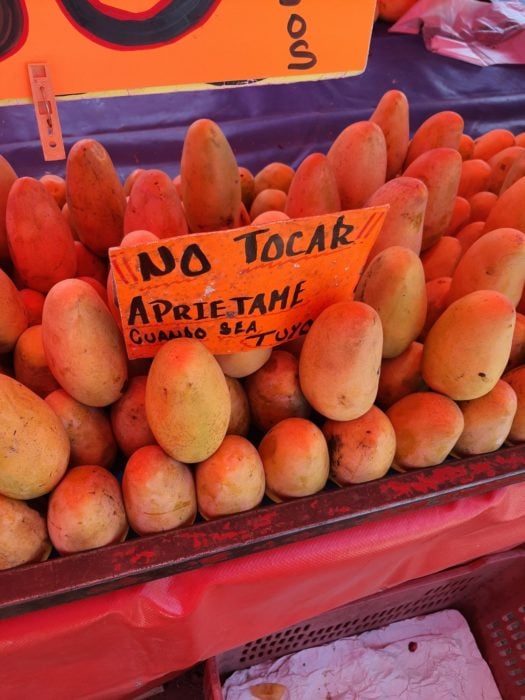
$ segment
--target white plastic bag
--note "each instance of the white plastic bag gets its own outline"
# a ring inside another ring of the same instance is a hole
[[[478,0],[419,0],[390,28],[391,32],[414,34],[421,32],[427,49],[432,52],[482,66],[497,64],[525,64],[525,4],[520,0],[498,0],[492,3],[482,2]]]

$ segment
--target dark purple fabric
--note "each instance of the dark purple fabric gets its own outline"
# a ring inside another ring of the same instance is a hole
[[[106,147],[123,178],[136,167],[159,167],[172,176],[177,175],[182,143],[188,125],[198,117],[212,118],[221,126],[231,143],[239,164],[256,171],[269,162],[279,160],[296,167],[302,158],[314,151],[325,151],[338,133],[351,122],[368,118],[383,93],[392,88],[403,90],[410,100],[412,130],[431,114],[442,109],[457,110],[465,118],[467,132],[474,137],[492,128],[505,127],[517,133],[525,130],[525,66],[500,66],[480,67],[429,53],[425,48],[421,37],[387,33],[387,24],[377,23],[374,29],[367,69],[362,75],[350,78],[282,85],[248,86],[175,93],[106,98],[59,102],[59,111],[67,150],[80,137],[96,138]],[[19,175],[41,176],[45,171],[64,175],[65,162],[46,163],[42,157],[32,105],[0,107],[0,151],[11,163]]]

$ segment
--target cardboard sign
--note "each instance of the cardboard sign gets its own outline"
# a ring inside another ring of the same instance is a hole
[[[128,354],[131,359],[154,356],[160,345],[173,338],[187,337],[201,340],[213,354],[226,354],[263,346],[273,346],[305,334],[318,314],[331,303],[351,299],[360,274],[385,218],[388,206],[378,207],[285,221],[219,232],[191,234],[127,248],[112,248],[109,253]]]
[[[77,97],[92,94],[122,94],[154,90],[172,90],[182,86],[200,87],[237,82],[296,80],[349,75],[363,72],[367,61],[376,0],[8,0],[0,2],[0,100],[28,100],[31,94],[27,76],[27,64],[45,62],[50,67],[56,95]]]

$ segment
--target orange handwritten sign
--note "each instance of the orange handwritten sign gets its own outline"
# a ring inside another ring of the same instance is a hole
[[[295,80],[351,75],[363,72],[366,66],[374,18],[376,0],[15,0],[5,2],[0,1],[0,100],[29,99],[31,94],[27,76],[27,64],[44,62],[49,66],[56,94],[60,96],[175,89],[181,86],[210,87],[211,83]]]
[[[351,298],[363,266],[382,226],[388,207],[384,206],[272,223],[262,227],[252,226],[226,231],[186,235],[128,248],[112,248],[109,253],[128,354],[131,359],[154,356],[161,344],[175,337],[199,338],[213,354],[224,354],[265,346],[273,346],[305,334],[318,314],[331,303]]]

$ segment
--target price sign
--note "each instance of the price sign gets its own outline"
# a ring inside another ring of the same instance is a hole
[[[173,338],[186,337],[200,339],[213,354],[223,354],[278,344],[305,334],[318,314],[331,303],[351,299],[360,274],[383,223],[388,207],[384,206],[271,223],[262,227],[250,226],[234,230],[186,235],[128,248],[111,248],[109,255],[129,358],[153,357],[160,345]]]
[[[156,90],[171,90],[185,86],[199,87],[236,82],[269,82],[350,75],[362,72],[366,67],[376,0],[8,0],[0,2],[0,100],[30,99],[30,89],[27,76],[27,64],[46,62],[52,74],[57,96],[78,96],[103,93],[118,94]]]

